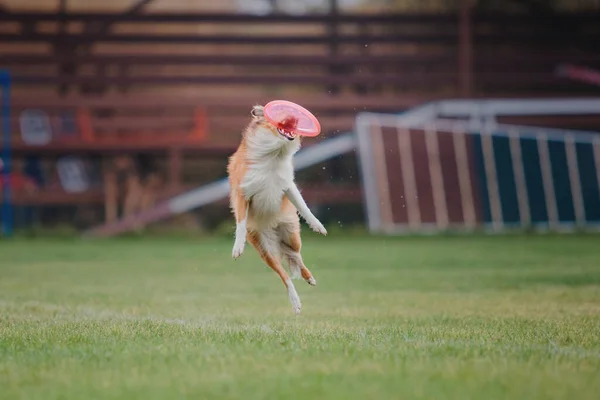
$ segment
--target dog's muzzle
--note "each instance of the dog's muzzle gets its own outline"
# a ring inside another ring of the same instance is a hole
[[[279,128],[277,129],[278,133],[290,141],[295,139],[297,135],[293,132],[284,130],[285,129]]]

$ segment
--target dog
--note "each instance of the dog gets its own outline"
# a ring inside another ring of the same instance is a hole
[[[236,221],[235,238],[232,254],[233,259],[240,257],[244,251],[246,240],[255,248],[264,262],[279,275],[287,290],[293,312],[297,315],[301,309],[301,302],[291,278],[302,277],[309,285],[316,286],[316,280],[310,271],[304,264],[301,254],[301,241],[299,213],[315,232],[326,235],[327,231],[323,225],[311,212],[294,181],[293,155],[301,148],[300,137],[294,130],[296,121],[292,120],[282,123],[280,127],[276,127],[265,118],[263,106],[257,105],[251,109],[251,120],[243,132],[242,139],[236,151],[229,159],[227,171],[230,188],[230,206]],[[282,260],[287,261],[290,276],[282,266]]]

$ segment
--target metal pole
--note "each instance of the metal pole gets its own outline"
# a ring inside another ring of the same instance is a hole
[[[1,119],[2,141],[2,150],[1,154],[2,162],[1,170],[2,176],[1,224],[2,236],[7,237],[12,236],[13,230],[13,209],[11,187],[12,151],[11,146],[12,142],[10,114],[10,95],[11,85],[10,74],[6,71],[0,71],[0,85],[2,89]]]

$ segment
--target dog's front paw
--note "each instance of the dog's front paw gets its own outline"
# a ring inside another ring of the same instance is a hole
[[[232,252],[232,256],[235,260],[243,253],[246,241],[246,220],[241,221],[243,222],[237,224],[236,227],[234,246]]]
[[[323,235],[327,235],[327,231],[320,221],[316,218],[310,221],[309,220],[309,225],[313,231],[314,231]]]
[[[236,259],[243,253],[245,245],[245,241],[239,240],[241,241],[236,240],[232,251],[232,256],[235,260]]]

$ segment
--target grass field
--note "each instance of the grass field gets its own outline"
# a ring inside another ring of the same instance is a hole
[[[73,240],[0,242],[0,398],[9,399],[282,399],[597,399],[600,392],[600,236],[405,238],[330,237],[305,239],[304,258],[319,282],[315,289],[298,280],[296,285],[304,304],[301,316],[294,317],[282,284],[274,273],[264,267],[251,247],[237,262],[230,259],[232,240],[220,238],[176,239],[128,239],[87,242]]]

